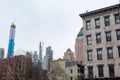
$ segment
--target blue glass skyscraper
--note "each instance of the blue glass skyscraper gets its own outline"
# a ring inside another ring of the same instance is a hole
[[[15,24],[12,23],[10,27],[10,33],[9,38],[8,51],[7,57],[12,57],[14,53],[14,45],[15,35],[15,31],[16,27]]]

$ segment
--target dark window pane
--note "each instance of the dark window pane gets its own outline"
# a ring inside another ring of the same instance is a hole
[[[120,30],[116,30],[116,34],[117,40],[120,40]]]
[[[118,54],[120,58],[120,47],[118,47]]]
[[[97,49],[97,56],[98,60],[102,60],[102,48],[98,48],[100,49]]]
[[[86,30],[90,30],[91,28],[91,22],[90,21],[86,21]]]
[[[92,56],[92,50],[91,50],[87,51],[87,53],[88,61],[92,61],[93,57]]]
[[[109,65],[109,75],[110,77],[114,77],[115,75],[114,69],[114,65]]]
[[[107,17],[104,17],[105,26],[110,26],[110,20],[109,16],[105,16]]]
[[[87,38],[87,45],[91,45],[92,44],[92,40],[91,35],[88,35]]]
[[[112,41],[111,34],[110,30],[109,32],[106,32],[106,40],[107,42]]]
[[[91,66],[89,67],[88,68],[88,72],[89,78],[93,78],[93,67]]]
[[[98,18],[99,19],[95,19],[95,26],[96,28],[100,28],[100,19]]]
[[[113,52],[112,47],[108,48],[107,49],[108,59],[114,58],[113,57]]]
[[[120,24],[120,13],[116,14],[115,15],[115,24]]]
[[[96,43],[101,43],[101,34],[99,33],[97,34],[96,35]]]
[[[98,67],[98,71],[99,77],[103,77],[104,76],[103,65],[99,65]]]

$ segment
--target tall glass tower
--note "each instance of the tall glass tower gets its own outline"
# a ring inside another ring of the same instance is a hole
[[[14,23],[12,23],[10,27],[10,31],[9,40],[8,48],[8,52],[7,56],[8,58],[13,56],[14,52],[14,45],[15,35],[15,31],[16,27]]]

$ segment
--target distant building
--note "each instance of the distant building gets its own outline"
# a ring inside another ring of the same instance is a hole
[[[63,59],[72,60],[74,61],[74,54],[69,47],[64,54],[64,55]]]
[[[34,64],[37,64],[38,62],[38,55],[36,50],[33,55],[33,60]]]
[[[32,52],[27,51],[26,54],[27,59],[28,58],[32,58]]]
[[[4,57],[5,52],[4,54],[4,48],[0,48],[0,59],[3,59]]]
[[[48,71],[48,66],[49,62],[48,64],[49,60],[49,56],[47,55],[45,55],[43,59],[42,69],[43,67],[43,69]]]
[[[107,78],[111,78],[111,80],[112,80],[112,78],[120,77],[120,4],[117,4],[115,5],[103,8],[88,12],[81,14],[80,15],[83,21],[83,29],[80,34],[79,33],[76,39],[75,47],[76,57],[78,61],[82,61],[85,67],[85,78],[88,79],[98,78],[100,79]]]
[[[83,63],[84,59],[84,40],[83,36],[84,38],[83,33],[83,28],[81,28],[80,31],[77,36],[75,42],[75,58],[78,62]]]
[[[46,55],[50,56],[48,57],[52,59],[53,59],[53,51],[51,47],[52,46],[48,46],[46,49]]]
[[[8,50],[7,57],[12,57],[14,53],[14,46],[15,42],[14,44],[15,38],[15,33],[16,25],[12,23],[12,25],[10,27],[10,32],[9,39]]]
[[[51,47],[52,46],[48,46],[46,49],[46,55],[44,57],[43,61],[43,65],[42,65],[44,70],[45,70],[49,71],[50,69],[50,63],[53,59],[53,51]]]

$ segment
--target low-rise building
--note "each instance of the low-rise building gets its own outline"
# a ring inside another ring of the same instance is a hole
[[[84,79],[84,66],[75,61],[68,60],[64,59],[59,59],[54,61],[57,62],[62,69],[64,70],[67,75],[66,77],[68,77],[64,80],[80,80]],[[53,72],[54,73],[54,71],[52,71],[52,67],[51,69],[52,73],[51,72],[51,76]],[[61,78],[58,76],[57,79],[58,80]],[[56,66],[55,64],[54,66]],[[58,69],[59,69],[59,68],[58,67]],[[52,80],[52,79],[51,78],[51,80]]]

